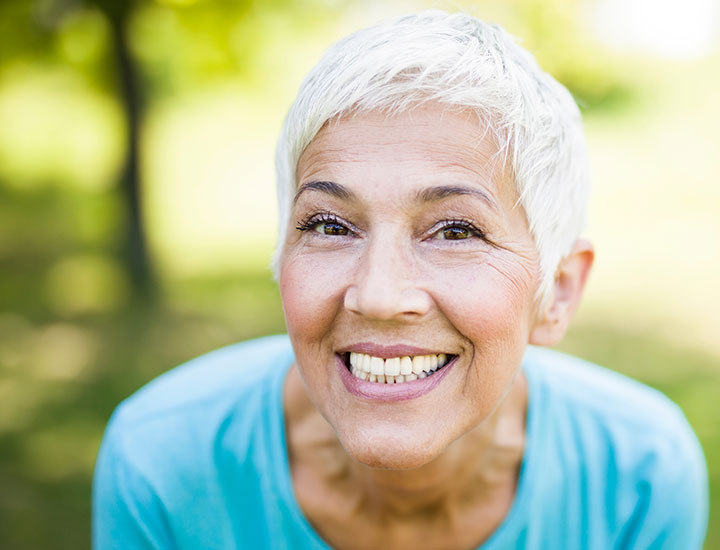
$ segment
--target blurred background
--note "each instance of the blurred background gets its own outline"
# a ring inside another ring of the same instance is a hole
[[[594,188],[588,234],[597,246],[597,264],[576,322],[561,348],[630,375],[660,389],[681,405],[705,448],[715,503],[720,499],[720,151],[720,4],[715,0],[482,0],[463,2],[384,0],[2,0],[0,7],[0,547],[4,549],[77,549],[89,547],[90,488],[93,464],[105,423],[118,402],[155,376],[196,355],[231,342],[285,330],[278,292],[267,269],[276,231],[273,153],[281,122],[303,76],[331,42],[353,30],[389,16],[429,7],[468,11],[506,27],[574,94],[584,113],[594,169]],[[720,509],[712,510],[707,548],[720,548]]]

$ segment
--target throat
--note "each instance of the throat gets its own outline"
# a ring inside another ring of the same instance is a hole
[[[368,470],[354,462],[347,476],[333,482],[327,493],[319,493],[315,488],[295,486],[302,510],[324,539],[334,548],[355,548],[361,539],[368,548],[404,549],[409,548],[475,548],[488,539],[503,521],[512,506],[516,484],[514,478],[507,484],[496,483],[471,492],[468,482],[447,486],[447,476],[430,479],[425,467],[410,471]]]

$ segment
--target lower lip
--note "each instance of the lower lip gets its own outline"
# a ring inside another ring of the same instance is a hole
[[[457,361],[457,356],[446,365],[431,375],[421,379],[394,384],[371,382],[358,378],[351,373],[340,356],[336,354],[335,359],[336,368],[343,383],[350,393],[360,398],[373,401],[388,402],[400,401],[418,398],[434,389],[445,377]]]

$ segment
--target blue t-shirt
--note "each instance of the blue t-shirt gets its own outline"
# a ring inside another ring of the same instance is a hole
[[[226,347],[196,359],[159,377],[119,406],[106,431],[97,462],[93,490],[93,543],[95,550],[159,548],[198,549],[329,549],[300,510],[293,491],[285,441],[282,396],[284,377],[295,358],[287,336],[275,336]],[[523,362],[529,389],[526,444],[516,495],[506,518],[480,549],[485,550],[532,549],[701,549],[707,525],[708,500],[706,468],[700,445],[679,408],[658,392],[615,373],[558,352],[529,347]]]

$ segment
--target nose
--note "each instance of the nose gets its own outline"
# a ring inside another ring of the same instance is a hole
[[[428,292],[418,285],[418,270],[411,253],[383,239],[368,243],[358,261],[357,268],[352,283],[346,290],[344,298],[344,306],[348,311],[377,320],[389,320],[419,318],[426,314],[432,306],[432,299]]]

